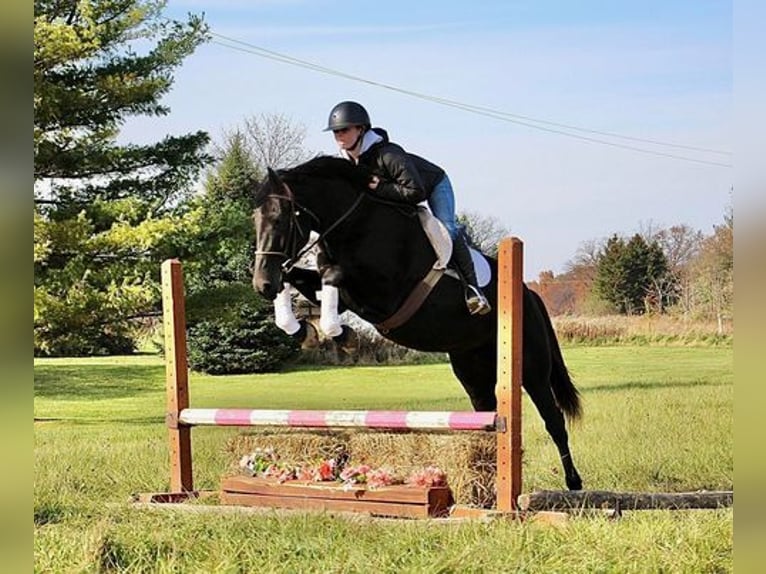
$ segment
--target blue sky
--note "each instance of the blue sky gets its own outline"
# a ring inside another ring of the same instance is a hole
[[[215,140],[250,116],[279,112],[307,129],[306,147],[315,152],[336,153],[331,136],[323,132],[330,107],[344,99],[358,100],[368,108],[374,124],[387,128],[393,141],[444,166],[454,183],[458,209],[495,217],[525,242],[525,274],[531,280],[543,269],[561,273],[583,242],[602,239],[614,233],[631,234],[646,228],[684,223],[709,234],[731,201],[732,168],[712,164],[732,164],[732,140],[732,2],[712,0],[651,0],[642,2],[523,0],[480,2],[342,2],[318,0],[171,1],[165,14],[171,18],[204,11],[215,41],[201,46],[178,71],[174,88],[164,101],[173,111],[165,118],[129,121],[122,138],[135,142],[152,141],[167,134],[207,129]],[[226,46],[228,38],[373,82],[360,82],[287,64]],[[426,97],[441,98],[510,115],[490,117],[433,102]],[[660,145],[652,141],[709,149],[717,152]],[[654,154],[667,154],[699,160],[694,162]],[[644,153],[618,146],[640,148],[654,153]]]

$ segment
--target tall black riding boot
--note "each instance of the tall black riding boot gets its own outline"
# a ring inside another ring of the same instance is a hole
[[[460,234],[453,241],[453,252],[452,259],[463,279],[466,284],[466,302],[470,314],[476,314],[483,315],[491,311],[491,306],[479,287],[473,262],[469,249],[464,237]]]

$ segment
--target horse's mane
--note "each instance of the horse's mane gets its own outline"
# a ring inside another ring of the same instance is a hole
[[[336,156],[320,155],[292,168],[279,171],[280,175],[288,181],[319,178],[324,179],[338,179],[346,181],[356,188],[365,190],[369,181],[370,173],[366,167],[358,166],[347,160]]]
[[[311,183],[321,179],[327,182],[340,182],[350,186],[340,188],[347,192],[355,192],[364,194],[375,203],[393,206],[399,211],[405,213],[415,213],[417,207],[400,201],[395,201],[381,198],[370,192],[368,185],[370,181],[371,172],[367,166],[355,164],[338,156],[319,155],[294,167],[278,170],[278,174],[285,182],[294,185],[294,191],[299,191],[295,184],[304,184],[308,190]],[[269,192],[268,179],[260,184],[255,193],[255,202],[256,206],[261,204]]]

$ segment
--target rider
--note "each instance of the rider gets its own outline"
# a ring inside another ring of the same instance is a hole
[[[378,127],[372,128],[368,112],[358,102],[342,101],[331,110],[326,131],[332,131],[342,157],[356,164],[367,166],[372,173],[369,188],[382,198],[416,204],[425,200],[434,216],[444,224],[453,242],[453,260],[467,285],[466,302],[470,313],[483,315],[491,311],[491,306],[479,288],[473,263],[465,238],[456,221],[454,195],[450,180],[442,168],[423,158],[407,152],[401,146],[389,141],[387,131]]]

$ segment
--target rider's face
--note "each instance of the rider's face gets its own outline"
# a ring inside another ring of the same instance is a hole
[[[362,130],[362,126],[353,126],[336,130],[333,130],[334,137],[336,142],[341,149],[350,150],[357,142]]]

